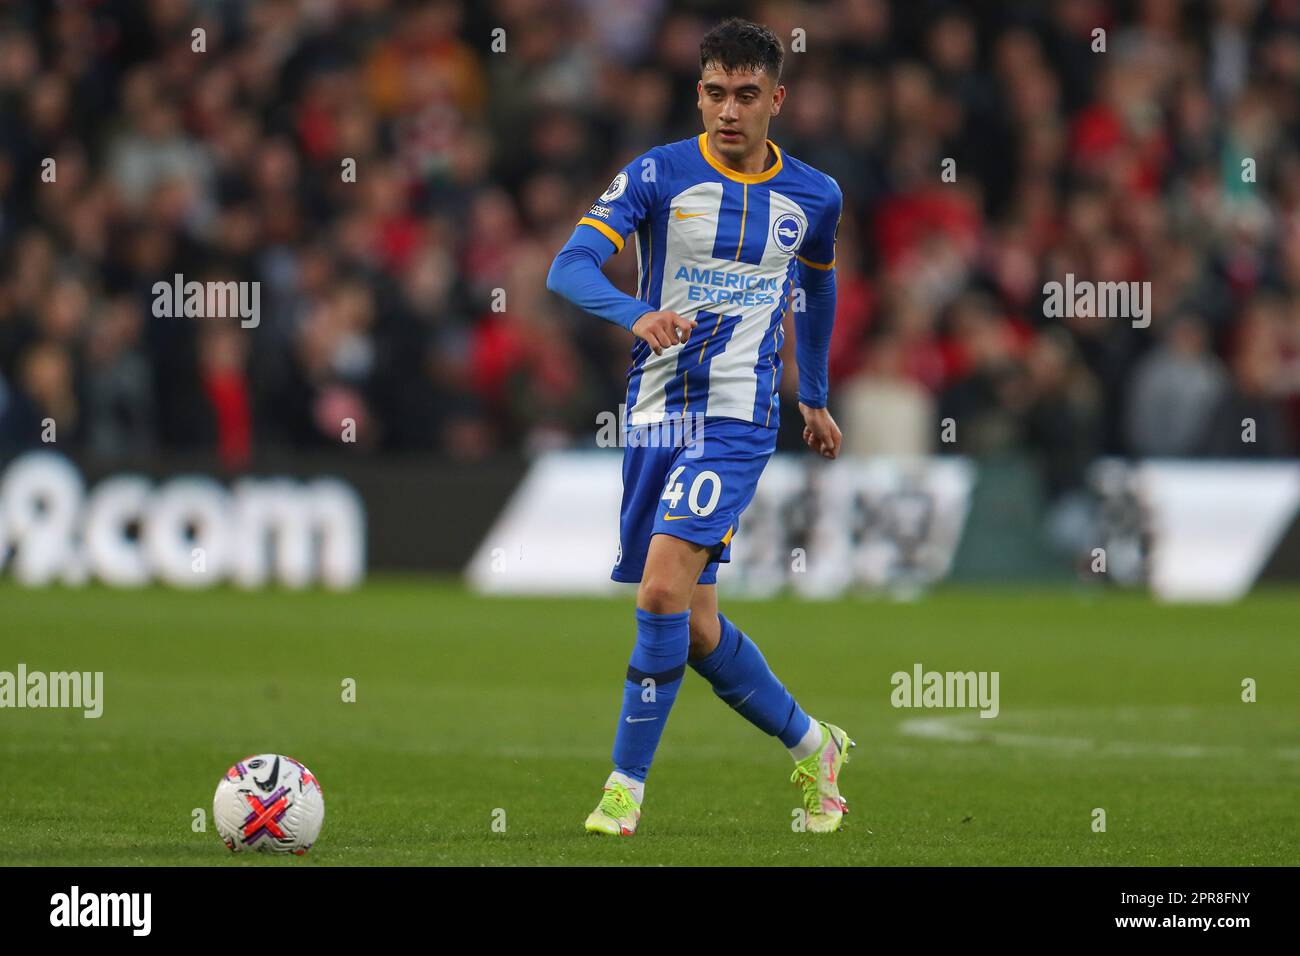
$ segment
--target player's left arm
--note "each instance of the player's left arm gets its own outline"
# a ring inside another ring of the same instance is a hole
[[[798,390],[799,408],[805,423],[803,438],[809,447],[829,459],[837,458],[843,437],[827,408],[829,350],[836,306],[835,246],[842,207],[842,193],[833,178],[827,177],[832,192],[825,209],[800,250],[798,257],[801,267],[804,308],[795,312],[796,358],[799,373]]]

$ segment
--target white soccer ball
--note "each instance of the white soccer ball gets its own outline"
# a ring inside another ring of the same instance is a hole
[[[323,823],[324,805],[322,790],[314,775],[302,764],[292,758],[277,754],[262,754],[245,758],[230,768],[218,784],[213,803],[213,814],[218,833],[229,849],[236,852],[249,851],[306,853],[317,839]]]

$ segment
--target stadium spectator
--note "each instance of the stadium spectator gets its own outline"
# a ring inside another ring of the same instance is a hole
[[[1165,331],[1164,340],[1137,364],[1128,398],[1127,436],[1134,455],[1149,457],[1177,457],[1195,454],[1209,427],[1211,415],[1222,400],[1228,386],[1228,377],[1220,361],[1210,351],[1205,325],[1196,315],[1186,314],[1176,318]]]

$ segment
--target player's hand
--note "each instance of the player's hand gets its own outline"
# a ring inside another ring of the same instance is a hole
[[[805,422],[805,427],[803,431],[803,438],[808,447],[825,457],[832,460],[838,456],[842,440],[841,431],[826,408],[812,408],[800,402],[798,406]]]
[[[696,324],[696,320],[684,317],[672,311],[658,311],[644,314],[633,324],[632,333],[648,343],[656,355],[661,355],[664,349],[687,342]]]

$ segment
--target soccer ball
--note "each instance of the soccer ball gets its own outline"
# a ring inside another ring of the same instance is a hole
[[[323,823],[324,803],[321,787],[315,777],[304,765],[289,757],[277,754],[262,754],[245,758],[230,768],[218,784],[213,803],[213,816],[219,835],[231,851],[289,852],[304,855],[317,839]]]

